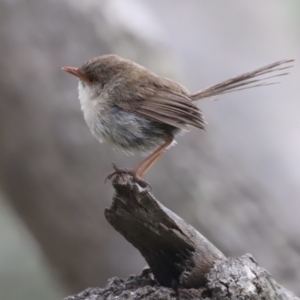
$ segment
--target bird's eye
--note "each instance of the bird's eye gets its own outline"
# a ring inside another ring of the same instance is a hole
[[[89,78],[88,76],[89,82],[93,82],[94,81],[94,77],[93,76],[89,76]]]

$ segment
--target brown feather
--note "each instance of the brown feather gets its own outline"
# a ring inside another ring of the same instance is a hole
[[[230,79],[220,83],[204,89],[189,96],[194,101],[211,97],[231,92],[239,91],[245,89],[273,84],[274,82],[269,83],[264,81],[272,78],[289,74],[287,73],[282,73],[267,77],[259,78],[259,76],[284,70],[292,67],[292,65],[286,65],[287,64],[294,62],[294,60],[282,60],[266,66],[255,70]],[[276,68],[283,65],[285,67]],[[252,85],[257,82],[259,84]]]
[[[173,91],[169,90],[169,92],[165,86],[160,88],[143,90],[143,94],[136,94],[132,97],[130,102],[121,101],[117,104],[124,109],[132,111],[158,122],[169,124],[180,129],[187,130],[189,125],[202,129],[204,129],[205,125],[201,111],[187,95],[183,94],[178,94]]]
[[[282,76],[286,74],[281,72],[291,67],[289,64],[294,60],[283,60],[241,75],[212,86],[190,95],[186,89],[177,83],[169,79],[160,77],[138,65],[130,63],[122,62],[131,76],[126,76],[126,83],[127,89],[124,89],[124,85],[120,85],[121,93],[116,86],[113,91],[119,95],[111,95],[115,100],[117,105],[123,109],[129,111],[139,114],[154,121],[171,125],[182,130],[187,130],[190,125],[204,130],[206,124],[200,109],[196,106],[195,101],[206,98],[227,93],[264,85],[274,84],[266,81],[271,78]],[[272,76],[263,77],[259,77],[268,74]]]

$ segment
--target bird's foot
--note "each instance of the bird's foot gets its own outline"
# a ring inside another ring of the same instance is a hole
[[[115,175],[120,174],[129,174],[133,176],[134,181],[140,185],[141,187],[146,188],[146,187],[150,188],[151,191],[152,189],[152,188],[150,184],[146,181],[140,177],[135,169],[119,168],[114,164],[112,164],[114,169],[114,171],[113,171],[106,177],[105,182],[106,184],[106,181],[112,179]]]

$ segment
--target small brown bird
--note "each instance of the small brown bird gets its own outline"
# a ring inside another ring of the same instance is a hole
[[[285,75],[281,71],[291,67],[292,60],[282,60],[253,71],[230,79],[192,94],[181,85],[169,79],[161,77],[134,62],[122,58],[116,55],[104,55],[92,59],[83,64],[80,68],[66,67],[61,69],[79,78],[78,88],[81,107],[85,120],[94,136],[101,142],[106,142],[115,148],[123,150],[125,153],[149,155],[133,169],[119,169],[114,166],[114,171],[108,175],[108,179],[119,173],[131,173],[142,186],[147,185],[142,177],[172,143],[177,134],[187,130],[191,125],[200,129],[205,129],[205,123],[201,111],[196,105],[196,101],[231,92],[254,87],[272,84],[265,81],[270,78]],[[264,75],[272,73],[270,77],[264,77]]]

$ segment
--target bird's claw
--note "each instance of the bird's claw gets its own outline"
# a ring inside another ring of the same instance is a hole
[[[150,188],[151,191],[152,189],[152,188],[150,184],[146,181],[144,180],[138,175],[136,170],[134,169],[123,168],[119,168],[113,163],[112,163],[114,171],[113,171],[109,174],[108,175],[105,180],[105,183],[109,180],[113,178],[115,175],[120,174],[129,174],[133,176],[134,181],[140,185],[141,187],[146,188],[146,187]]]

